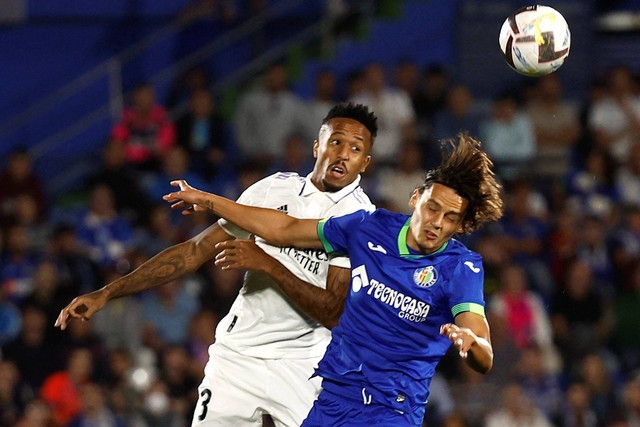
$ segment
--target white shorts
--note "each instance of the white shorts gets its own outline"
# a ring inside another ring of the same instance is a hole
[[[321,389],[321,378],[317,377],[309,379],[313,373],[319,359],[262,359],[245,356],[220,345],[214,345],[210,358],[205,368],[204,378],[198,389],[199,398],[194,413],[192,427],[237,427],[262,426],[262,414],[270,414],[276,427],[298,427],[306,417]]]

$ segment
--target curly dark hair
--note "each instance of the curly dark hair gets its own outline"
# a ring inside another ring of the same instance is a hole
[[[503,203],[501,195],[501,186],[496,180],[492,169],[493,163],[485,151],[481,151],[481,142],[465,133],[460,133],[456,138],[443,140],[441,144],[442,160],[438,167],[429,171],[423,183],[417,188],[421,192],[431,187],[435,182],[454,189],[462,197],[468,200],[468,204],[462,224],[463,233],[468,234],[475,230],[485,223],[501,218],[503,213]]]
[[[373,112],[369,110],[367,106],[362,104],[356,104],[349,102],[343,102],[332,107],[325,118],[323,119],[322,124],[326,124],[331,118],[349,118],[357,121],[364,125],[371,134],[372,138],[372,143],[377,134],[378,127],[377,126],[377,118]]]

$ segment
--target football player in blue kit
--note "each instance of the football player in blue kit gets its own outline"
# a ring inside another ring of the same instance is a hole
[[[421,426],[431,381],[438,363],[452,343],[471,368],[482,373],[488,372],[494,363],[489,328],[484,314],[483,269],[481,257],[453,238],[454,234],[471,232],[483,224],[500,218],[503,210],[499,184],[495,180],[491,161],[478,141],[462,133],[454,140],[443,142],[443,159],[439,166],[429,172],[424,182],[411,196],[409,204],[415,209],[410,216],[378,209],[373,212],[359,211],[344,216],[321,219],[296,219],[278,211],[240,205],[227,199],[192,188],[184,181],[171,182],[181,190],[163,197],[186,215],[195,210],[207,209],[276,245],[291,245],[303,248],[324,248],[327,252],[348,254],[351,260],[351,287],[338,325],[332,329],[332,340],[316,371],[323,379],[322,391],[302,426]],[[234,248],[227,248],[221,243],[222,250],[216,258],[216,264],[225,268]]]

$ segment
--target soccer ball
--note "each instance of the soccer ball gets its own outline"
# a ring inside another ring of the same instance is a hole
[[[563,16],[556,10],[548,6],[534,5],[521,8],[505,20],[502,26],[499,37],[499,44],[505,59],[509,66],[519,73],[528,76],[539,76],[549,74],[560,68],[569,54],[571,39],[569,27]]]

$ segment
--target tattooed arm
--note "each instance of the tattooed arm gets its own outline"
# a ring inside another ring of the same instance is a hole
[[[170,247],[159,253],[141,265],[134,271],[108,284],[102,288],[93,292],[76,297],[66,307],[62,309],[54,325],[64,330],[67,326],[70,318],[81,318],[86,321],[106,305],[110,300],[134,294],[164,284],[188,274],[195,272],[203,263],[213,258],[217,252],[215,245],[220,242],[230,239],[229,235],[216,224],[214,224],[198,235],[182,243]]]

